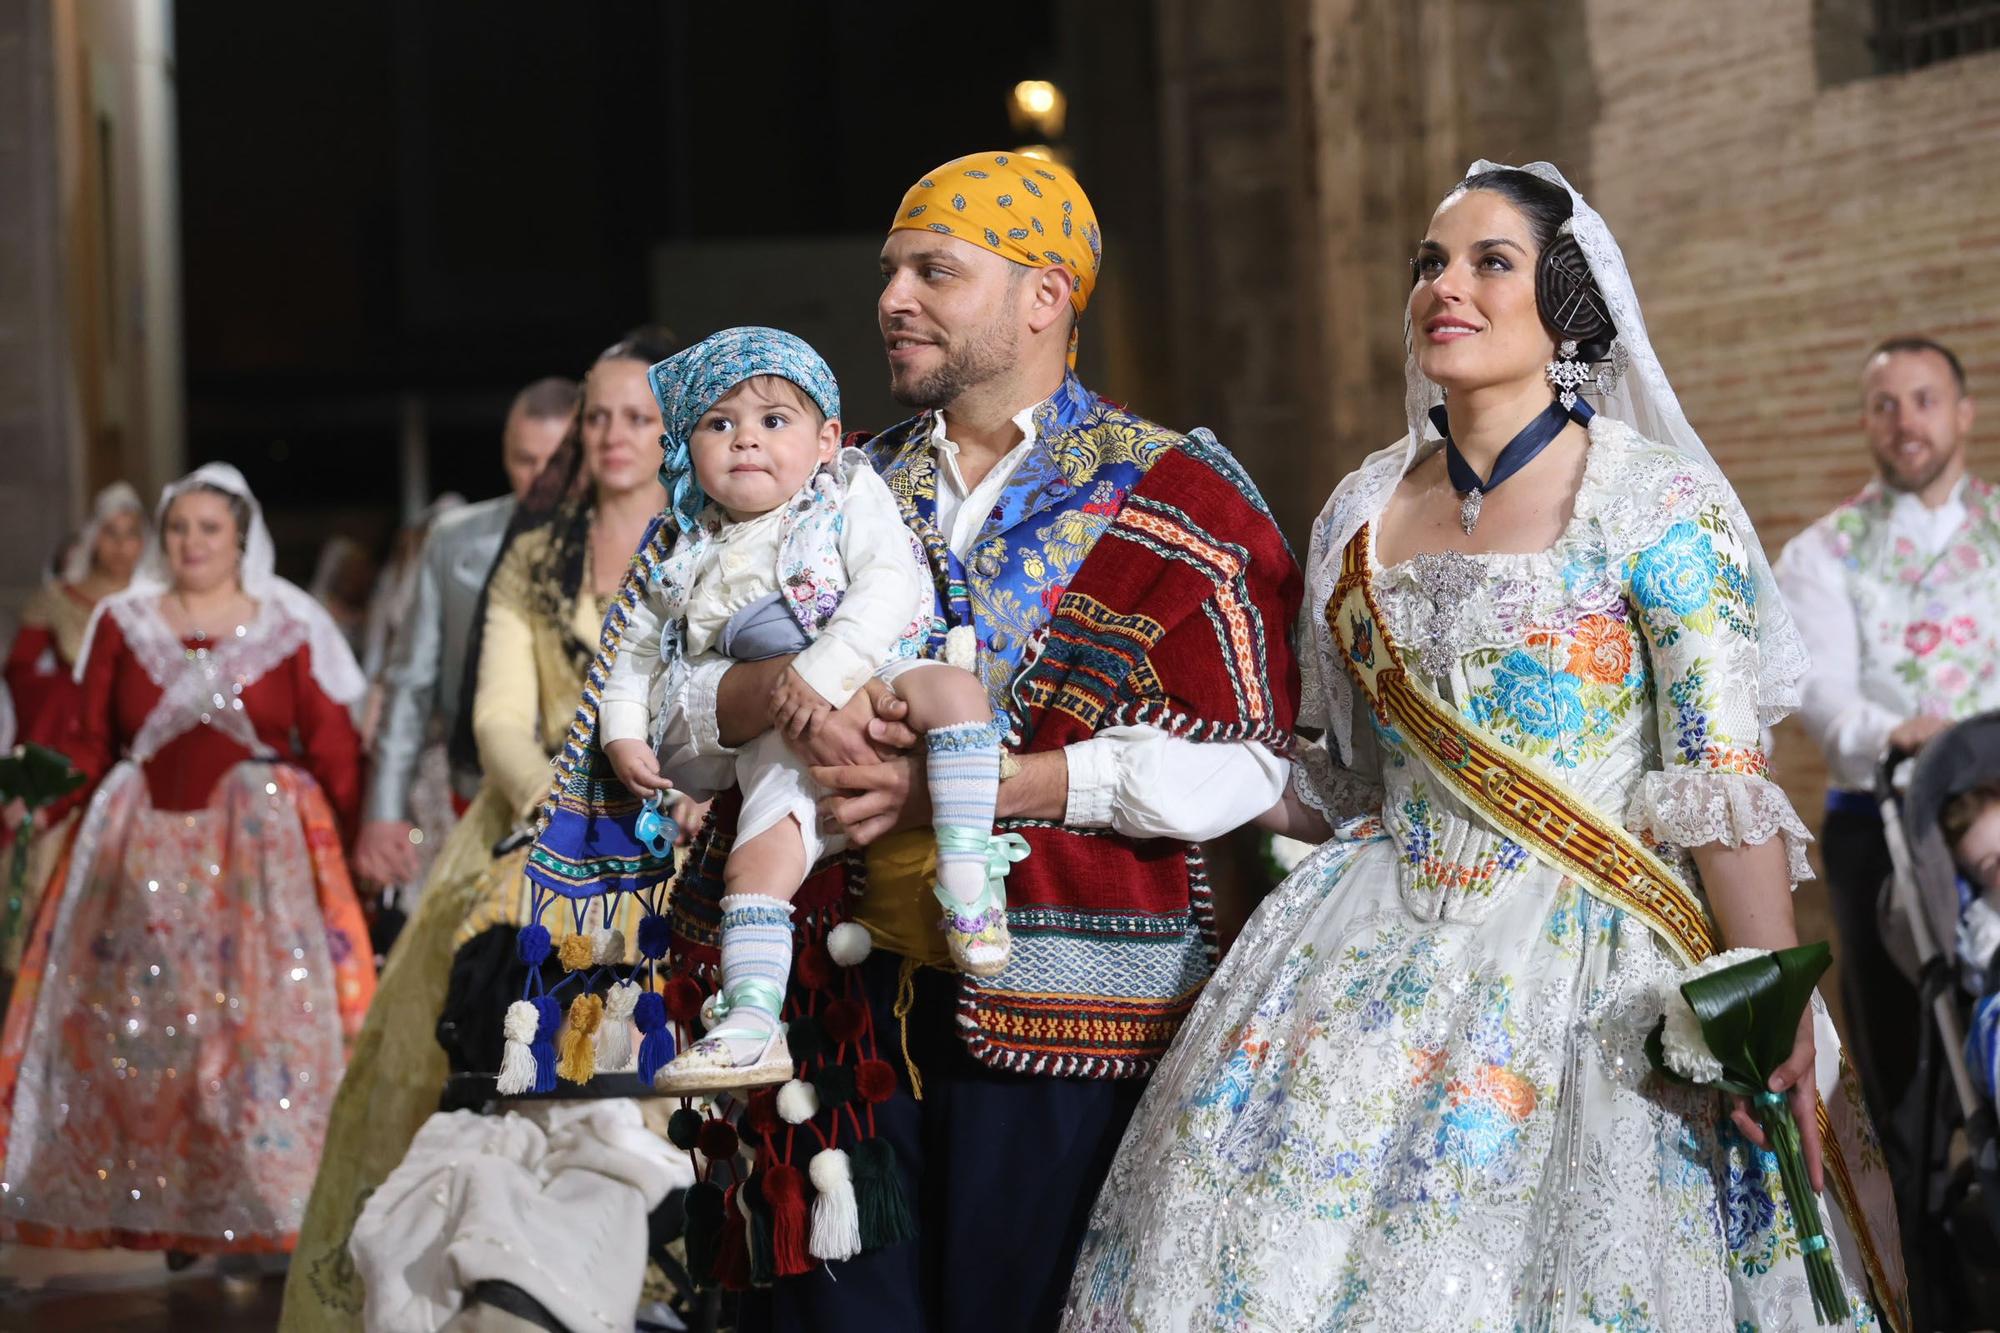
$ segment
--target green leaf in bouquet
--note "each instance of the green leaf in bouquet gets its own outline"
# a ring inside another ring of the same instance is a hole
[[[1817,982],[1830,962],[1830,949],[1824,941],[1761,955],[1686,983],[1680,988],[1700,1023],[1708,1044],[1732,1081],[1760,1090],[1767,1086],[1771,1073],[1789,1057],[1795,1043],[1798,1025]]]
[[[85,778],[61,753],[37,744],[28,743],[19,747],[25,787],[19,796],[31,808],[40,808],[61,799],[83,785]]]

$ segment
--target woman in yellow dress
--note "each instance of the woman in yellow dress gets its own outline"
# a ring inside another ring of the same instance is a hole
[[[660,417],[645,372],[673,349],[637,335],[606,349],[588,373],[576,423],[522,503],[487,586],[481,633],[468,655],[470,717],[461,721],[457,744],[474,743],[484,783],[436,859],[418,910],[388,958],[373,1007],[358,1039],[333,1112],[324,1154],[288,1279],[281,1328],[288,1331],[360,1329],[364,1293],[346,1249],[349,1234],[365,1200],[399,1162],[419,1127],[437,1109],[450,1071],[438,1031],[457,948],[484,927],[526,918],[520,871],[526,845],[496,857],[494,849],[530,823],[550,781],[549,760],[564,738],[598,639],[604,611],[663,496],[656,478]]]

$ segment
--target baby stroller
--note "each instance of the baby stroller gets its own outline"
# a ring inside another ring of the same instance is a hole
[[[1971,997],[1960,984],[1963,960],[1955,957],[1961,901],[1956,866],[1938,822],[1951,798],[2000,776],[2000,711],[1969,719],[1936,736],[1916,759],[1894,754],[1884,763],[1878,785],[1882,821],[1893,868],[1878,906],[1884,939],[1891,955],[1917,986],[1924,1014],[1910,1114],[1898,1122],[1917,1127],[1915,1166],[1897,1188],[1904,1254],[1922,1328],[1993,1327],[2000,1318],[2000,1145],[1996,1145],[1994,1106],[1968,1069],[1964,1046]]]

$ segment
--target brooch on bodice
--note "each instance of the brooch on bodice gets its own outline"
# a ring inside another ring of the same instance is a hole
[[[1473,594],[1485,584],[1485,569],[1477,559],[1458,552],[1435,552],[1416,555],[1409,563],[1411,578],[1430,605],[1430,614],[1419,629],[1417,648],[1418,669],[1433,680],[1447,676],[1460,651],[1459,641],[1465,614]]]

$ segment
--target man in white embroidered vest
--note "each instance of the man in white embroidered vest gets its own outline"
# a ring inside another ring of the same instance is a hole
[[[1877,766],[1891,750],[1913,753],[1957,719],[2000,706],[2000,516],[1993,486],[1967,474],[1965,454],[1975,414],[1960,361],[1949,349],[1926,337],[1899,337],[1878,344],[1863,366],[1862,425],[1880,474],[1856,496],[1816,522],[1786,546],[1774,571],[1812,656],[1800,717],[1829,760],[1829,792],[1821,845],[1840,942],[1846,1027],[1875,1121],[1895,1161],[1899,1146],[1895,1112],[1912,1080],[1919,1016],[1916,996],[1883,947],[1876,912],[1877,892],[1891,869],[1873,796]]]

